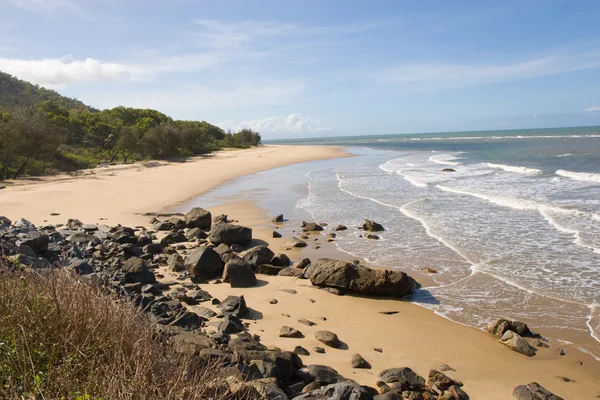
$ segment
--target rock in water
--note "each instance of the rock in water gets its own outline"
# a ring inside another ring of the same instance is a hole
[[[298,330],[294,328],[287,326],[282,326],[280,330],[279,337],[290,338],[301,338],[305,336]]]
[[[185,221],[186,225],[190,228],[197,228],[205,230],[210,230],[211,228],[212,220],[211,213],[208,211],[198,207],[196,207],[189,211],[185,216]]]
[[[371,220],[366,219],[362,227],[365,231],[373,232],[377,232],[384,231],[384,227],[380,224]]]
[[[352,368],[361,369],[371,369],[371,367],[370,363],[365,360],[360,354],[353,354],[351,357],[351,364]]]
[[[340,340],[336,334],[330,331],[317,331],[314,335],[316,339],[328,346],[335,348],[339,348],[341,344]]]
[[[248,245],[252,240],[252,229],[242,226],[225,223],[221,223],[213,227],[208,238],[211,243],[217,245],[224,243],[230,246],[235,245],[233,244],[244,246]]]
[[[530,357],[534,356],[536,354],[536,350],[534,347],[530,346],[528,342],[519,335],[510,330],[506,331],[500,340],[500,342],[508,347],[512,350],[520,353]]]
[[[513,391],[513,397],[519,400],[563,400],[563,398],[555,395],[537,383],[532,381],[530,384],[517,386]]]
[[[273,218],[272,222],[277,223],[282,223],[284,222],[284,218],[283,214],[280,214],[278,215],[274,218]]]
[[[233,288],[237,287],[242,288],[255,286],[257,283],[256,277],[250,265],[240,259],[230,259],[225,266],[223,274],[222,281],[230,284]]]
[[[417,286],[416,282],[404,272],[388,270],[375,270],[362,266],[342,261],[327,259],[320,259],[315,262],[311,263],[309,267],[305,269],[304,276],[310,279],[312,284],[316,286],[335,288],[349,291],[365,295],[382,295],[396,297],[403,297],[413,293]]]
[[[307,231],[322,231],[323,229],[323,227],[316,223],[312,222],[309,222],[304,224],[304,230]]]
[[[211,248],[205,245],[199,247],[187,256],[184,261],[184,268],[191,274],[193,279],[208,279],[221,277],[223,272],[224,267],[223,262],[218,254]]]

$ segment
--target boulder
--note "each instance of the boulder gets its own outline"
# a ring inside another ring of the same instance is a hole
[[[453,379],[449,377],[444,373],[434,369],[431,369],[428,374],[427,382],[427,386],[435,391],[435,387],[442,391],[447,391],[450,387],[455,386],[460,387],[464,385],[460,382]]]
[[[258,274],[271,275],[273,276],[278,275],[281,270],[285,268],[279,267],[268,264],[263,264],[256,268],[256,273]]]
[[[288,246],[294,248],[302,248],[307,247],[307,243],[304,241],[296,237],[293,237],[286,242],[286,246]]]
[[[320,259],[315,262],[311,263],[309,267],[305,269],[304,276],[310,279],[312,284],[316,286],[334,288],[352,292],[364,295],[379,295],[396,297],[401,298],[413,293],[417,286],[416,281],[405,273],[400,271],[372,269],[359,265],[352,264],[347,262],[328,259]]]
[[[86,275],[90,274],[94,272],[92,266],[85,260],[75,259],[77,260],[73,260],[69,265],[69,268],[76,272],[77,274],[82,275]]]
[[[293,351],[295,354],[307,356],[310,355],[310,352],[301,346],[296,346]]]
[[[555,395],[534,381],[525,385],[521,385],[516,387],[513,391],[513,397],[519,400],[563,400],[563,398]]]
[[[219,324],[217,329],[225,333],[236,333],[243,332],[245,329],[243,324],[238,318],[231,316],[225,316]]]
[[[370,363],[365,360],[360,354],[353,354],[351,357],[351,364],[352,368],[359,369],[371,369],[371,367]]]
[[[287,267],[291,265],[291,261],[289,257],[285,254],[279,254],[275,256],[274,256],[270,262],[271,265],[282,267]]]
[[[222,214],[215,216],[212,220],[212,221],[214,225],[228,222],[228,216],[223,214]]]
[[[333,332],[324,330],[325,331],[317,331],[314,335],[316,339],[328,346],[335,348],[339,348],[341,344],[341,343],[337,335]]]
[[[304,258],[300,260],[299,260],[295,267],[299,269],[304,269],[310,265],[311,264],[311,260],[308,258]]]
[[[243,260],[255,269],[260,266],[265,264],[269,264],[275,255],[268,247],[264,246],[256,246],[247,251],[243,256]]]
[[[403,368],[396,368],[386,369],[380,372],[378,376],[383,382],[390,384],[399,384],[397,386],[401,391],[408,390],[425,390],[425,379],[418,375],[411,369],[407,367]]]
[[[371,220],[365,219],[365,221],[362,226],[363,230],[371,232],[376,232],[385,231],[384,227],[380,224]]]
[[[277,231],[273,231],[272,234],[272,238],[281,238],[282,236],[282,234]]]
[[[284,218],[283,214],[279,214],[279,215],[272,219],[272,222],[277,223],[282,223],[284,222]]]
[[[19,246],[26,246],[30,248],[37,254],[44,251],[48,249],[49,240],[49,236],[36,231],[31,231],[23,236],[15,243]]]
[[[171,271],[176,272],[181,272],[185,270],[185,268],[183,264],[183,259],[178,253],[174,253],[169,256],[167,260],[167,264],[171,270]]]
[[[204,245],[197,248],[186,257],[184,261],[184,267],[191,275],[193,279],[208,279],[221,277],[224,269],[224,264],[219,255],[209,246]]]
[[[242,226],[225,223],[221,223],[213,227],[208,238],[210,242],[216,245],[223,243],[231,246],[235,244],[245,246],[249,244],[252,240],[252,229]]]
[[[335,231],[343,231],[349,229],[344,225],[341,224],[336,226],[332,229]]]
[[[269,376],[268,378],[256,379],[243,384],[240,389],[240,393],[245,399],[278,400],[287,400],[288,398],[286,394],[278,387],[277,380]]]
[[[222,312],[225,316],[231,316],[239,318],[243,318],[247,316],[248,311],[243,294],[242,296],[229,296],[224,300],[217,306]]]
[[[197,228],[205,230],[210,230],[212,222],[211,213],[208,211],[198,207],[196,207],[189,211],[185,216],[185,224],[190,228]]]
[[[300,369],[300,375],[307,375],[307,379],[303,379],[306,381],[317,381],[325,385],[334,383],[338,382],[343,379],[339,373],[334,369],[328,366],[318,365],[308,365],[307,367]]]
[[[287,326],[282,326],[280,330],[279,337],[290,338],[300,338],[304,337],[304,336],[301,331],[298,330],[294,328]]]
[[[227,262],[225,266],[222,278],[222,281],[226,283],[230,283],[231,287],[237,287],[242,288],[255,286],[257,284],[257,280],[255,274],[250,266],[243,260],[234,258]]]
[[[367,390],[354,381],[348,380],[343,381],[327,385],[327,386],[312,390],[294,398],[294,400],[370,400],[372,397]]]
[[[12,223],[12,221],[6,217],[2,216],[0,216],[0,226],[10,226]]]
[[[497,320],[489,324],[487,328],[488,332],[499,337],[502,337],[506,331],[512,331],[516,333],[521,336],[526,336],[533,337],[538,336],[533,333],[525,323],[519,321],[515,321],[506,319],[497,319]]]
[[[304,277],[303,271],[299,269],[293,268],[287,267],[289,268],[284,268],[279,271],[277,275],[282,276],[288,276],[303,279]]]
[[[147,262],[140,258],[132,257],[124,262],[122,269],[125,274],[124,279],[126,283],[141,283],[142,285],[154,283],[156,282],[156,278],[154,272],[148,268]]]
[[[308,222],[303,224],[303,227],[305,231],[322,231],[323,229],[323,227],[316,223],[312,222]]]
[[[500,342],[508,347],[514,351],[525,355],[531,357],[535,355],[537,350],[533,347],[524,339],[519,335],[509,330],[502,335]]]
[[[190,228],[192,229],[188,229],[185,233],[185,236],[188,241],[192,241],[198,239],[206,239],[208,236],[204,231],[199,228]]]

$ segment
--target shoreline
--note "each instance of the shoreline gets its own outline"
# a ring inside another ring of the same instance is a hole
[[[327,312],[328,320],[315,326],[335,332],[348,344],[349,350],[327,350],[326,354],[303,356],[304,364],[328,364],[348,378],[373,386],[378,372],[385,368],[409,367],[425,377],[428,369],[447,363],[458,371],[447,373],[465,383],[465,391],[476,399],[509,399],[513,387],[535,380],[558,395],[574,395],[578,398],[593,398],[600,390],[600,364],[590,356],[568,347],[566,356],[557,355],[556,342],[550,349],[542,349],[531,359],[511,351],[497,342],[496,338],[478,329],[448,320],[423,307],[397,300],[333,295],[309,286],[309,282],[287,277],[258,276],[267,284],[258,288],[232,289],[227,284],[203,286],[215,297],[223,298],[230,294],[244,294],[250,306],[262,311],[263,318],[250,325],[250,332],[262,336],[264,344],[280,346],[287,351],[300,344],[309,349],[316,344],[311,334],[314,328],[296,324],[298,318],[315,319]],[[225,156],[191,161],[182,164],[117,171],[107,176],[78,177],[71,180],[37,183],[32,185],[12,186],[0,192],[0,213],[12,219],[23,217],[37,224],[65,222],[67,218],[77,218],[86,223],[122,224],[131,226],[148,225],[149,218],[140,214],[169,209],[235,178],[278,167],[315,159],[327,159],[345,155],[339,148],[311,146],[309,150],[294,146],[300,153],[293,156],[278,154],[281,146],[226,152]],[[321,249],[286,250],[285,239],[274,239],[269,236],[273,228],[267,211],[251,201],[241,202],[231,201],[209,209],[214,215],[225,214],[254,230],[254,237],[267,242],[275,253],[285,252],[294,261],[301,257],[328,257],[351,260],[352,256],[339,250],[319,234]],[[349,361],[351,353],[361,353],[373,366],[373,370],[352,370]],[[303,331],[306,337],[300,340],[278,337],[279,328],[287,323]],[[147,185],[182,181],[193,189],[148,190]],[[219,177],[205,182],[195,169],[204,167],[221,168]],[[254,161],[253,167],[246,164],[223,172],[223,167],[235,163]],[[297,290],[298,294],[292,296],[277,290],[283,286]],[[401,311],[396,315],[383,315],[378,312],[392,309]],[[128,199],[114,198],[128,191],[132,192]],[[118,208],[126,201],[137,203],[124,209]],[[271,156],[271,161],[258,163],[256,159],[264,157]],[[270,298],[280,299],[279,305],[267,304]],[[556,376],[569,377],[577,382],[564,382]],[[373,352],[373,347],[383,347],[384,353]],[[288,224],[297,224],[294,228],[299,230],[299,221],[291,220]],[[89,209],[95,196],[101,198]],[[281,316],[280,309],[292,317]],[[50,212],[61,212],[56,216],[50,216]],[[188,193],[188,198],[175,197]],[[163,206],[149,208],[161,202]],[[151,200],[144,197],[155,194]],[[365,327],[357,332],[356,326]]]

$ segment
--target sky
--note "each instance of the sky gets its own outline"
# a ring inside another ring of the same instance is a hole
[[[124,106],[157,109],[176,119],[203,120],[234,131],[244,128],[259,130],[265,139],[331,136],[600,125],[600,1],[594,0],[439,0],[339,0],[9,0],[0,0],[0,71],[60,92],[100,109]]]

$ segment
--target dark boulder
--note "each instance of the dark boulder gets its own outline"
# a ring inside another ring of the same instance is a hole
[[[455,386],[462,387],[463,385],[462,383],[451,378],[439,370],[431,369],[428,374],[427,383],[427,387],[433,390],[439,389],[443,392],[451,388],[449,387]]]
[[[143,285],[157,282],[154,272],[148,268],[147,262],[140,258],[132,257],[124,262],[122,269],[125,274],[124,277],[125,283],[140,283]]]
[[[301,331],[292,327],[286,326],[282,326],[280,330],[279,337],[290,338],[303,338],[304,336]]]
[[[248,313],[248,309],[245,302],[244,296],[229,296],[217,306],[225,316],[233,316],[238,318],[242,318],[246,317]]]
[[[316,339],[328,346],[335,348],[339,348],[341,344],[341,343],[337,335],[333,332],[324,330],[325,331],[317,331],[314,335]]]
[[[513,391],[513,397],[519,400],[563,400],[563,398],[555,395],[534,381],[525,385],[521,385],[516,387]]]
[[[94,271],[91,265],[85,260],[73,260],[69,265],[68,267],[78,274],[81,275],[87,275],[93,273]]]
[[[273,276],[278,275],[281,270],[285,268],[281,267],[280,267],[268,264],[263,264],[256,268],[256,273],[258,274],[271,275]]]
[[[297,278],[304,279],[304,275],[302,270],[296,268],[292,268],[288,267],[289,268],[284,268],[279,271],[277,275],[280,276],[288,276]]]
[[[323,227],[316,223],[312,222],[308,222],[303,224],[303,227],[305,231],[322,231],[323,229]]]
[[[425,390],[425,379],[415,373],[412,369],[406,367],[404,368],[396,368],[386,369],[380,372],[378,376],[383,382],[390,384],[394,384],[398,383],[401,390]]]
[[[311,264],[311,260],[308,258],[303,258],[294,266],[299,269],[304,269],[310,265]]]
[[[537,337],[524,322],[516,321],[505,319],[498,319],[487,326],[487,330],[492,334],[500,337],[503,336],[506,331],[512,331],[516,333],[521,336]]]
[[[249,244],[252,240],[252,229],[237,225],[223,223],[217,225],[212,229],[208,238],[211,243],[217,245],[224,243],[230,246],[234,244],[245,246]]]
[[[354,381],[348,380],[331,384],[308,392],[294,398],[294,400],[370,400],[372,397],[367,390]]]
[[[227,333],[236,333],[243,332],[245,329],[243,324],[238,318],[231,316],[225,316],[221,321],[218,326],[218,330]]]
[[[273,258],[270,263],[271,265],[283,267],[287,267],[291,265],[291,261],[287,255],[285,254],[279,254],[274,257]]]
[[[272,219],[272,222],[277,223],[282,223],[284,222],[284,218],[283,214],[280,214],[278,215]]]
[[[228,216],[223,214],[222,214],[215,216],[212,220],[212,221],[214,225],[228,222]]]
[[[385,229],[382,225],[374,221],[366,219],[362,226],[363,230],[371,232],[377,232],[384,231]]]
[[[170,232],[164,237],[160,240],[160,244],[165,245],[169,245],[178,243],[182,243],[188,241],[187,237],[185,236],[183,232],[179,231],[174,231],[176,232]]]
[[[363,358],[360,354],[353,354],[351,357],[351,364],[352,368],[359,369],[371,369],[371,367],[370,363]]]
[[[344,225],[340,224],[333,228],[334,231],[343,231],[349,229]]]
[[[230,283],[231,287],[237,287],[242,288],[255,286],[257,284],[257,280],[253,270],[252,270],[251,266],[241,259],[234,258],[226,263],[221,281],[226,283]]]
[[[287,241],[286,244],[288,246],[294,248],[302,248],[307,247],[307,243],[304,241],[296,237],[293,237]]]
[[[211,247],[205,245],[197,248],[184,259],[184,268],[191,274],[193,279],[208,279],[221,277],[224,269],[224,264],[218,253],[214,251]]]
[[[211,213],[208,211],[198,207],[196,207],[189,211],[185,216],[185,224],[190,228],[197,228],[205,230],[210,230],[211,228],[212,220]]]
[[[512,350],[527,356],[531,357],[535,355],[537,351],[537,349],[529,344],[526,340],[516,333],[512,331],[508,330],[503,335],[500,340],[500,342],[508,347]]]
[[[16,243],[19,246],[25,246],[29,247],[37,254],[44,251],[48,249],[49,240],[49,236],[36,231],[30,231],[28,234],[22,235]]]
[[[312,284],[316,286],[334,288],[366,295],[379,295],[397,297],[404,297],[413,293],[418,284],[409,276],[405,273],[400,271],[372,269],[359,265],[352,264],[347,262],[328,259],[320,259],[315,262],[311,263],[309,267],[305,269],[304,276],[310,279]]]
[[[243,257],[244,261],[250,265],[251,267],[256,268],[261,265],[265,264],[269,264],[275,255],[268,247],[264,246],[256,246],[246,252]]]

